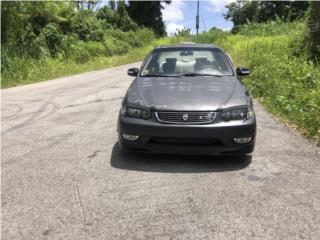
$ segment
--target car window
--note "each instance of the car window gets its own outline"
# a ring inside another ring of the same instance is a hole
[[[172,76],[184,74],[196,73],[200,74],[217,75],[233,75],[230,65],[227,60],[226,57],[222,51],[218,49],[192,49],[186,48],[188,49],[158,49],[151,54],[147,60],[142,70],[141,76]]]

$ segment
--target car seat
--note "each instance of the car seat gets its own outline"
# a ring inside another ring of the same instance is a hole
[[[168,73],[168,74],[173,73],[175,72],[177,59],[175,58],[166,58],[166,62],[162,65],[163,72]]]
[[[210,65],[210,63],[207,58],[196,58],[196,62],[194,66],[194,69],[196,72],[201,70],[201,67],[206,65]]]

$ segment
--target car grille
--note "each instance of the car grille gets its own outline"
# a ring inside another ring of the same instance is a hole
[[[185,145],[192,146],[203,146],[207,145],[212,146],[222,146],[223,144],[219,139],[197,138],[186,138],[166,137],[154,137],[149,140],[150,143],[162,144],[171,145],[177,145],[187,146]]]
[[[159,122],[169,123],[182,124],[201,124],[210,123],[214,121],[216,114],[215,112],[207,112],[209,111],[201,112],[196,112],[198,111],[193,112],[179,111],[180,112],[170,111],[158,111],[160,112],[156,112],[156,117]]]

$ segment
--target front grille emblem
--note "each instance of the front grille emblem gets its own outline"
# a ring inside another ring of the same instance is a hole
[[[215,112],[203,111],[202,112],[198,111],[193,111],[195,112],[189,111],[190,112],[182,111],[158,111],[160,112],[155,112],[155,115],[158,121],[160,122],[176,124],[204,124],[213,122],[215,118],[216,114]]]
[[[187,121],[188,119],[188,114],[183,114],[182,119],[184,120],[182,121]]]

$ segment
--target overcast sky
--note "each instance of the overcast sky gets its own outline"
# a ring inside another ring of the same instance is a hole
[[[163,5],[166,7],[162,10],[164,22],[165,21],[167,33],[170,34],[175,33],[176,29],[180,29],[184,27],[190,28],[193,33],[195,32],[195,19],[197,8],[197,1],[193,0],[172,0],[171,4],[167,5]],[[200,0],[200,32],[210,30],[213,26],[221,28],[225,30],[230,30],[233,26],[231,22],[224,21],[223,14],[227,10],[224,6],[234,0]]]

